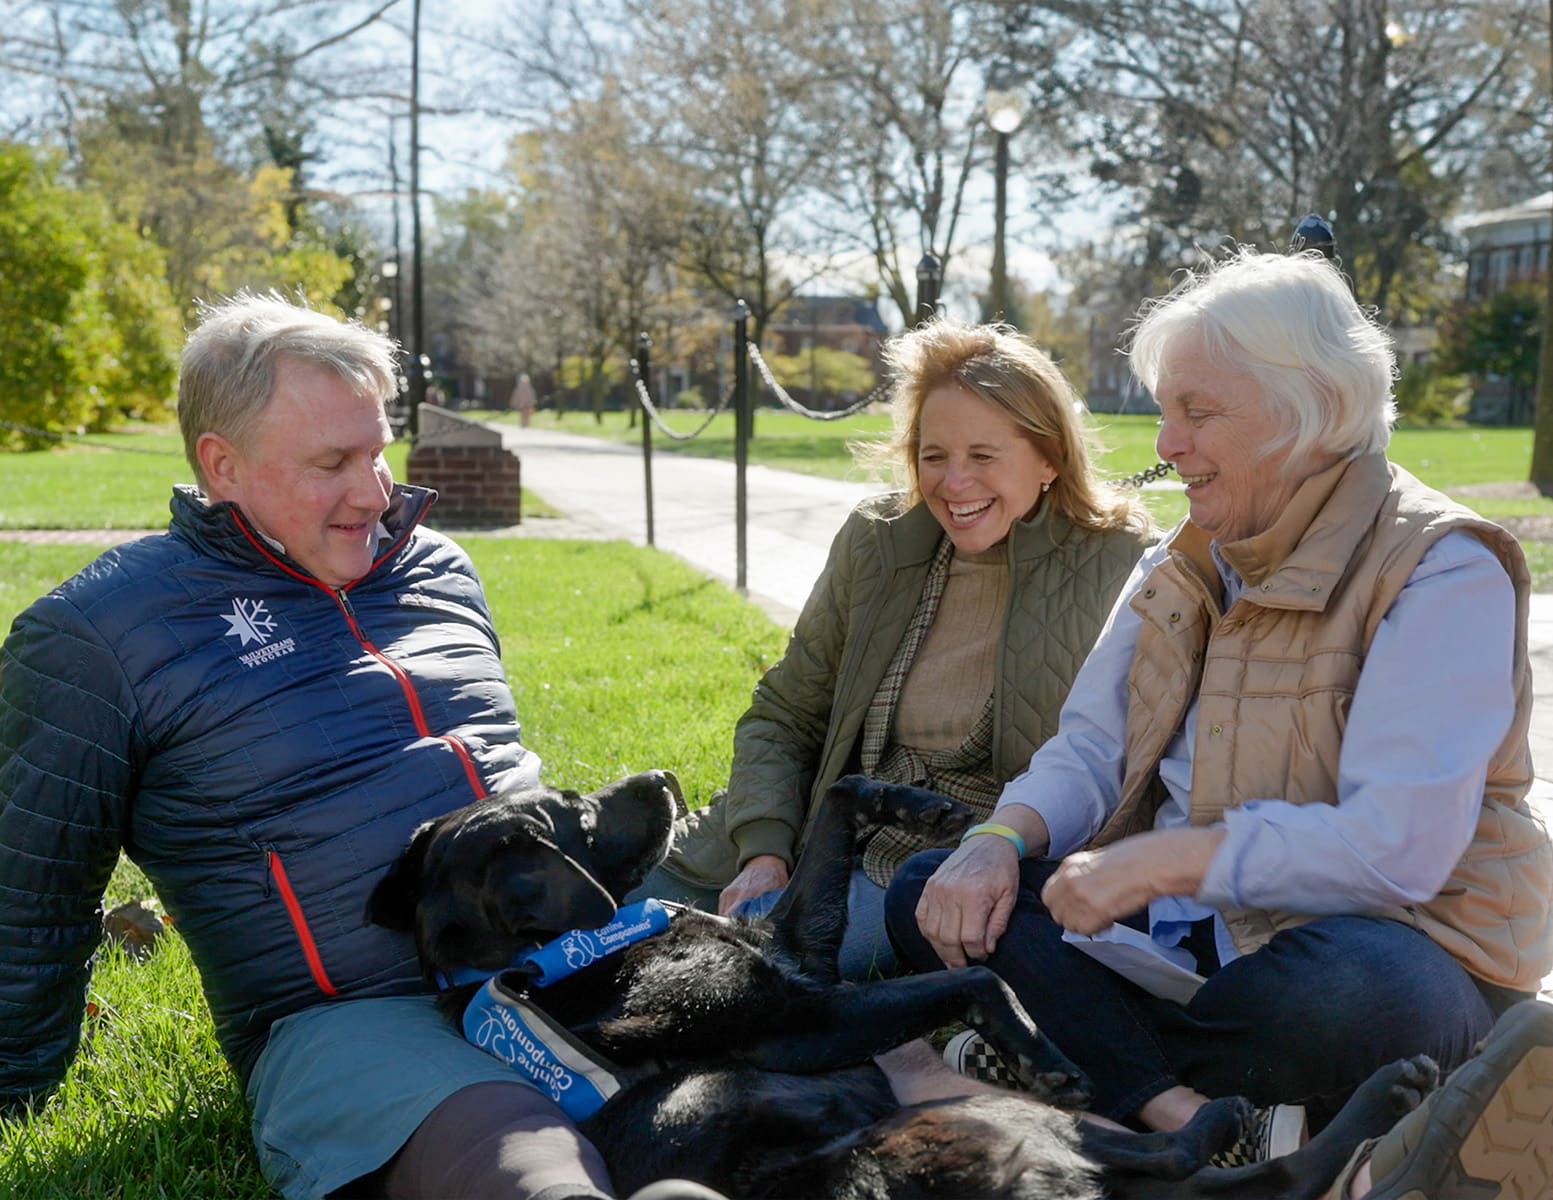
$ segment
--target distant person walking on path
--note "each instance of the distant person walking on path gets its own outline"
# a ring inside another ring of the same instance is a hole
[[[730,786],[714,804],[691,814],[689,828],[645,889],[726,912],[766,912],[787,882],[826,788],[849,770],[940,790],[988,815],[1001,788],[1056,728],[1059,709],[1122,584],[1154,534],[1145,509],[1095,477],[1071,387],[1049,357],[1007,327],[936,321],[898,337],[887,350],[895,376],[895,437],[884,451],[907,482],[906,491],[864,501],[848,518],[797,622],[787,652],[763,677],[736,728]],[[870,836],[853,888],[841,969],[849,978],[893,968],[882,919],[883,890],[897,866],[922,844],[893,829]]]
[[[523,373],[516,382],[511,396],[510,407],[519,414],[521,427],[528,427],[537,406],[537,395],[528,373]]]

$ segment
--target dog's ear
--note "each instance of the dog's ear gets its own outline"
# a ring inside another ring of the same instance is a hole
[[[364,916],[365,922],[400,932],[409,932],[413,928],[416,908],[420,894],[420,883],[427,852],[439,824],[433,820],[424,823],[415,830],[408,844],[374,888],[368,899]]]

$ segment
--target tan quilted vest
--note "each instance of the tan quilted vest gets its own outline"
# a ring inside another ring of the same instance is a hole
[[[1213,824],[1224,810],[1255,798],[1279,797],[1293,803],[1336,803],[1336,771],[1349,708],[1375,630],[1430,545],[1452,529],[1471,532],[1495,552],[1513,581],[1517,598],[1515,721],[1491,760],[1475,837],[1438,896],[1426,903],[1384,913],[1422,929],[1480,979],[1515,989],[1535,990],[1553,967],[1553,927],[1550,923],[1553,855],[1547,832],[1525,802],[1533,773],[1527,735],[1532,706],[1526,637],[1530,580],[1522,551],[1515,539],[1375,454],[1339,464],[1305,482],[1273,529],[1220,550],[1247,585],[1241,599],[1221,615],[1220,585],[1202,531],[1186,522],[1172,539],[1172,550],[1131,602],[1144,621],[1130,672],[1125,775],[1119,808],[1092,842],[1095,847],[1151,827],[1163,794],[1156,766],[1198,695],[1190,821],[1198,825]],[[1246,953],[1309,916],[1287,912],[1233,909],[1222,914],[1238,947]]]

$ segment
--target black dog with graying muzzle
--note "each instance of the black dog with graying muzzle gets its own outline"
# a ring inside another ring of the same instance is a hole
[[[1034,1026],[1007,985],[983,966],[861,983],[841,982],[837,966],[858,832],[888,824],[950,843],[973,819],[969,808],[935,793],[849,775],[830,788],[790,883],[768,919],[728,919],[685,908],[652,924],[616,920],[619,903],[667,854],[679,795],[672,774],[648,771],[585,795],[543,787],[488,798],[424,824],[370,896],[368,921],[413,934],[427,978],[456,977],[471,969],[494,978],[457,985],[443,992],[444,1009],[471,1035],[567,1102],[597,1083],[596,1112],[575,1112],[623,1192],[662,1178],[696,1179],[739,1200],[927,1200],[1075,1200],[1224,1197],[1252,1200],[1318,1200],[1361,1140],[1382,1134],[1433,1086],[1435,1071],[1428,1059],[1408,1060],[1376,1072],[1331,1125],[1296,1155],[1230,1170],[1206,1166],[1211,1156],[1239,1139],[1252,1111],[1239,1097],[1210,1101],[1181,1132],[1140,1134],[1103,1127],[1073,1114],[1086,1098],[1084,1078]],[[1029,1089],[901,1106],[872,1057],[956,1021],[977,1028]],[[568,932],[623,928],[619,944],[578,954]]]

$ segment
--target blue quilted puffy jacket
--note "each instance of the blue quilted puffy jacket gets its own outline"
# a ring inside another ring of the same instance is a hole
[[[101,937],[100,899],[122,848],[146,872],[195,958],[225,1056],[245,1081],[272,1022],[316,1002],[424,991],[410,938],[363,924],[368,892],[419,823],[492,791],[537,781],[539,759],[523,747],[488,608],[471,562],[451,540],[418,526],[435,493],[400,486],[383,521],[390,534],[369,573],[339,593],[322,584],[258,536],[235,505],[206,505],[191,488],[174,491],[170,531],[112,549],[18,617],[0,653],[0,1102],[44,1094],[58,1083],[77,1048],[90,958]]]

